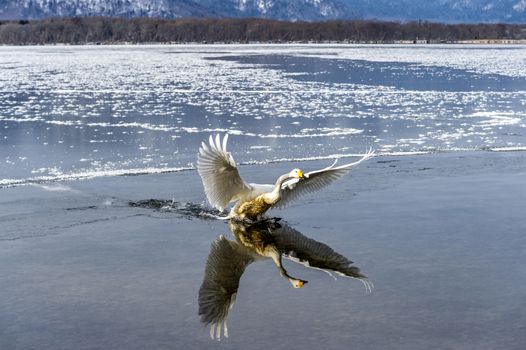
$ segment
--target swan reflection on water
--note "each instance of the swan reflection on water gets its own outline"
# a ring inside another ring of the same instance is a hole
[[[229,311],[233,306],[239,285],[239,281],[247,266],[256,260],[272,259],[278,269],[280,275],[289,281],[294,288],[301,288],[307,281],[290,276],[282,264],[282,256],[311,268],[320,269],[332,275],[332,272],[342,276],[358,279],[363,283],[367,291],[371,291],[373,285],[350,260],[336,252],[332,248],[325,244],[309,238],[287,225],[267,222],[248,226],[246,224],[230,220],[229,227],[236,240],[230,240],[222,235],[215,239],[211,246],[206,265],[203,281],[199,291],[199,313],[202,323],[211,327],[210,332],[211,338],[220,340],[222,332],[224,337],[228,337],[227,319]]]

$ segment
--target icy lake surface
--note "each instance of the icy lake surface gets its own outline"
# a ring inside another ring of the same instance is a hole
[[[345,157],[362,153],[371,145],[379,152],[387,154],[447,151],[522,150],[526,149],[526,46],[441,46],[247,45],[183,45],[179,46],[0,47],[0,187],[53,180],[175,171],[194,167],[197,146],[211,133],[226,132],[237,136],[231,138],[231,147],[238,162],[246,163]]]
[[[526,214],[526,46],[466,46],[224,45],[159,46],[0,47],[0,350],[163,349],[308,349],[377,350],[526,349]],[[307,172],[328,166],[333,158],[355,161],[370,146],[381,155],[362,163],[342,180],[269,215],[282,217],[282,231],[272,231],[275,248],[294,259],[282,259],[289,275],[309,282],[302,289],[294,289],[270,259],[251,261],[243,248],[267,236],[264,231],[234,231],[208,207],[200,178],[194,169],[198,145],[212,133],[231,133],[229,145],[245,180],[268,184],[297,165]],[[210,338],[209,316],[235,299],[228,315],[228,340],[224,328],[219,342]],[[350,259],[367,279],[367,283],[339,276]],[[307,261],[312,269],[292,262]]]

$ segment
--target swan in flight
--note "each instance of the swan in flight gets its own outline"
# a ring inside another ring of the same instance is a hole
[[[247,183],[241,178],[232,155],[227,150],[228,133],[222,140],[218,133],[214,138],[211,134],[208,145],[203,141],[199,151],[197,165],[198,172],[202,180],[207,198],[211,205],[222,212],[230,202],[237,202],[231,210],[227,218],[235,218],[251,222],[261,220],[265,212],[271,208],[285,206],[303,194],[321,189],[346,174],[356,165],[374,156],[374,151],[370,150],[357,162],[336,166],[337,160],[330,166],[322,169],[309,172],[304,174],[300,169],[295,169],[279,177],[274,185],[264,184]]]
[[[333,274],[359,280],[364,284],[367,292],[371,292],[373,285],[353,262],[323,243],[307,237],[287,224],[272,226],[267,223],[248,226],[238,221],[229,221],[229,227],[236,240],[229,240],[223,234],[216,238],[211,246],[206,264],[203,281],[198,294],[199,313],[202,323],[211,326],[210,331],[211,338],[220,340],[222,334],[228,338],[227,318],[230,310],[234,305],[241,278],[245,270],[251,263],[262,260],[272,259],[278,269],[280,275],[289,281],[294,288],[301,288],[307,281],[295,278],[289,275],[282,263],[282,256],[295,262],[303,264],[308,268],[321,270],[336,278]]]

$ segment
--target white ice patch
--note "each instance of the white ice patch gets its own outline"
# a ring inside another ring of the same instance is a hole
[[[40,164],[33,155],[15,147],[1,162],[7,169],[1,177],[12,178],[9,171],[22,162],[18,157],[28,157],[23,162],[29,170],[21,177],[32,179],[38,175],[56,177],[80,172],[73,167],[88,167],[87,172],[110,172],[96,164],[86,164],[95,156],[105,164],[110,159],[116,162],[110,169],[140,168],[144,162],[155,168],[186,165],[189,148],[184,150],[193,140],[211,133],[226,133],[268,141],[272,148],[246,148],[251,154],[243,159],[247,162],[326,159],[349,150],[360,150],[357,145],[373,144],[382,152],[414,153],[435,149],[446,150],[521,146],[524,142],[526,88],[512,91],[421,91],[387,86],[325,81],[309,77],[321,72],[305,72],[307,79],[298,79],[279,67],[270,69],[264,64],[241,63],[235,59],[213,59],[218,57],[280,54],[334,60],[363,60],[372,62],[400,62],[421,71],[423,66],[457,68],[483,74],[496,74],[495,79],[503,76],[526,78],[526,46],[426,45],[318,45],[154,45],[86,47],[56,46],[50,47],[0,47],[0,64],[17,61],[21,64],[13,69],[4,69],[0,75],[0,98],[3,102],[0,120],[1,139],[14,144],[42,132],[36,144],[50,151],[73,149],[71,155],[51,164]],[[152,138],[158,141],[161,152],[151,150],[152,155],[138,158],[127,150],[149,145]],[[206,123],[195,123],[192,118],[206,118]],[[63,169],[48,172],[54,165]],[[16,128],[21,131],[16,135],[10,131]],[[273,159],[260,161],[271,154]],[[66,138],[67,134],[80,136]]]
[[[481,118],[488,118],[479,122],[478,121],[478,125],[484,127],[490,127],[501,126],[516,125],[521,123],[526,117],[526,113],[521,114],[513,112],[503,112],[495,111],[491,112],[487,111],[482,111],[471,114],[472,117]]]
[[[513,147],[498,147],[490,148],[489,150],[496,152],[505,152],[522,151],[526,151],[526,146],[515,146]]]
[[[301,162],[323,160],[332,160],[348,158],[359,157],[363,157],[366,153],[344,153],[340,154],[333,154],[322,156],[301,157],[293,158],[276,158],[268,159],[257,161],[251,161],[239,163],[242,165],[263,164],[273,163],[292,162]],[[375,153],[375,156],[406,156],[423,155],[432,153],[432,151],[382,151]]]
[[[22,185],[35,184],[41,185],[44,183],[61,181],[82,180],[99,177],[116,176],[152,174],[156,174],[176,172],[195,169],[192,167],[174,167],[170,168],[168,167],[160,168],[146,167],[148,168],[124,169],[102,170],[85,171],[68,173],[62,173],[60,170],[50,171],[50,175],[18,179],[0,179],[0,187],[9,187]]]

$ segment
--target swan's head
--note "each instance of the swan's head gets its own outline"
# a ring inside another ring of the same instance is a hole
[[[308,281],[298,279],[290,278],[289,277],[289,282],[292,284],[293,288],[302,288],[307,282]]]
[[[289,175],[290,177],[295,178],[304,178],[304,174],[303,173],[300,169],[296,168],[289,173]]]

